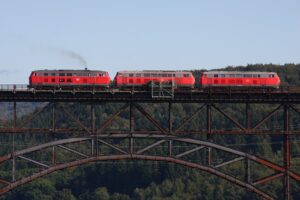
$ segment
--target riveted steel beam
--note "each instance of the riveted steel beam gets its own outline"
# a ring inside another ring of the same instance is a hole
[[[184,156],[188,155],[192,153],[205,148],[205,146],[200,146],[196,147],[186,151],[179,154],[175,155],[176,158],[180,158]]]
[[[98,143],[99,142],[117,151],[123,154],[127,154],[129,153],[116,146],[105,141],[101,139],[98,139]]]
[[[30,162],[38,165],[46,168],[47,168],[51,167],[43,163],[37,161],[30,158],[28,158],[24,156],[19,156],[17,157]]]
[[[70,113],[65,107],[66,106],[64,106],[60,104],[61,105],[59,105],[68,116],[74,121],[77,125],[88,133],[91,134],[91,132],[86,126],[82,124],[80,120],[73,116],[74,115]]]
[[[291,163],[291,159],[290,144],[289,125],[289,107],[288,105],[284,105],[284,160],[285,170],[284,185],[285,189],[284,192],[284,196],[285,200],[289,200],[291,199],[290,192],[291,194],[290,183],[290,176],[288,172],[289,172]]]
[[[73,153],[82,157],[86,157],[85,158],[89,157],[89,156],[76,150],[66,147],[62,145],[57,145],[57,147],[58,147],[65,150]]]
[[[242,160],[246,158],[244,157],[238,157],[233,159],[232,159],[228,161],[224,162],[214,166],[214,168],[218,168],[231,164]]]
[[[137,151],[136,153],[138,154],[142,154],[147,151],[154,148],[155,147],[159,146],[161,144],[166,142],[168,140],[160,140],[156,142],[150,145],[149,145],[146,147]]]
[[[131,106],[129,105],[131,104],[127,103],[123,106],[116,112],[104,122],[101,126],[96,132],[97,134],[101,134],[107,127],[111,125],[111,124],[115,119],[117,117],[125,110],[129,107],[127,106]]]
[[[140,113],[142,113],[154,126],[163,133],[169,134],[168,133],[163,127],[162,129],[161,125],[146,111],[146,110],[136,103],[134,105]]]
[[[5,193],[20,185],[27,183],[36,179],[44,176],[53,172],[67,168],[98,161],[119,160],[127,160],[131,159],[138,160],[160,161],[178,164],[184,166],[201,170],[217,176],[226,180],[241,187],[243,187],[257,194],[263,198],[268,200],[272,200],[275,198],[270,195],[250,184],[244,182],[232,176],[223,173],[213,168],[194,163],[187,161],[177,159],[171,157],[153,156],[149,155],[127,154],[125,155],[113,155],[103,156],[91,157],[83,159],[57,165],[44,170],[19,180],[5,187],[0,189],[0,195]]]
[[[242,130],[245,130],[245,128],[239,123],[234,119],[222,110],[213,104],[212,103],[212,107],[215,109],[224,116],[228,119],[239,128]]]
[[[24,127],[30,123],[34,119],[42,113],[46,111],[49,107],[53,106],[53,103],[48,103],[47,105],[38,109],[33,113],[28,116],[25,120],[22,120],[22,123],[18,126],[23,127]]]
[[[285,175],[283,174],[285,173],[276,173],[268,176],[255,181],[251,184],[255,185],[264,184],[271,181],[275,179],[277,179]]]
[[[280,105],[272,111],[260,121],[251,129],[254,130],[258,128],[260,126],[266,121],[270,118],[281,109],[282,105]]]
[[[198,108],[194,113],[182,121],[182,122],[178,128],[176,128],[175,132],[177,132],[181,129],[189,122],[205,107],[205,104],[204,104]]]

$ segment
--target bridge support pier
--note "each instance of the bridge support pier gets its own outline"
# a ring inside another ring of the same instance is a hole
[[[167,114],[169,114],[168,119],[169,117],[169,133],[172,134],[172,118],[171,114],[172,108],[172,103],[170,102],[168,103],[169,109],[168,108],[169,113]]]
[[[210,143],[212,139],[211,138],[211,123],[212,119],[211,114],[211,105],[209,104],[207,104],[207,139]],[[208,166],[211,166],[211,149],[209,146],[207,149],[207,162]]]
[[[56,108],[56,104],[54,101],[52,104],[52,130],[54,134],[55,130],[55,126],[56,122],[55,124],[56,119],[55,121],[56,117],[56,113],[55,112]]]
[[[251,121],[250,114],[250,107],[249,103],[246,103],[246,128],[248,132],[251,128],[251,122],[250,119]]]
[[[12,151],[13,155],[12,164],[12,181],[15,181],[16,179],[16,165],[14,153],[15,151],[15,135],[17,124],[17,106],[16,101],[14,101],[13,106],[13,126],[12,143]]]
[[[129,121],[130,129],[130,135],[131,135],[129,139],[129,151],[131,155],[133,154],[134,150],[134,140],[132,136],[132,135],[134,131],[134,122],[133,107],[133,103],[130,103],[130,108],[129,106],[130,111],[129,115],[130,114],[129,118],[130,122]]]
[[[290,200],[290,179],[289,175],[290,163],[290,156],[291,158],[290,151],[290,144],[289,125],[289,105],[285,104],[287,105],[284,105],[284,159],[285,169],[284,188],[285,188],[284,195],[284,199],[286,200]]]

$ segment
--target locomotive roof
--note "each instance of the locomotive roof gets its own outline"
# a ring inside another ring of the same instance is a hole
[[[51,70],[46,69],[44,70],[35,70],[32,72],[43,72],[41,73],[45,72],[49,73],[50,72],[54,72],[61,73],[59,72],[65,73],[69,73],[74,72],[78,73],[79,71],[79,73],[88,72],[98,72],[103,73],[107,71],[95,70],[75,70],[67,69]]]
[[[203,72],[203,74],[278,74],[275,72],[267,72],[251,71],[206,71],[208,72]]]
[[[117,73],[191,73],[191,71],[177,71],[175,70],[171,71],[173,70],[168,71],[162,70],[139,70],[141,71],[137,70],[132,70],[134,71],[120,71]]]

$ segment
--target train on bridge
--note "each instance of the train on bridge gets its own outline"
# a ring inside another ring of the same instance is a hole
[[[127,89],[132,88],[139,89],[137,88],[149,89],[153,84],[160,85],[168,85],[177,88],[191,89],[194,88],[225,87],[256,87],[279,88],[280,84],[280,79],[276,72],[252,72],[230,71],[213,71],[203,72],[197,80],[191,71],[155,71],[151,70],[137,71],[121,71],[117,73],[113,80],[110,77],[108,71],[90,70],[84,69],[86,70],[42,70],[32,71],[29,78],[29,88],[40,89],[95,89],[102,90],[109,88]]]

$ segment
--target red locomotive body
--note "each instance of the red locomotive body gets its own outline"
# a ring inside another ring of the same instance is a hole
[[[280,84],[280,79],[276,72],[251,72],[229,71],[208,71],[210,72],[205,72],[201,75],[200,82],[201,86],[204,87],[227,87],[225,86],[234,87],[240,87],[244,86],[253,87],[269,87],[278,88]]]
[[[29,78],[29,87],[40,89],[45,88],[68,88],[91,87],[99,87],[97,88],[109,87],[110,82],[110,78],[108,72],[103,71],[89,70],[38,70],[32,72]]]
[[[192,73],[187,71],[122,71],[118,72],[114,80],[115,85],[118,87],[140,87],[147,86],[152,82],[161,84],[166,83],[174,84],[175,87],[182,87],[193,88],[195,83],[195,79]]]

